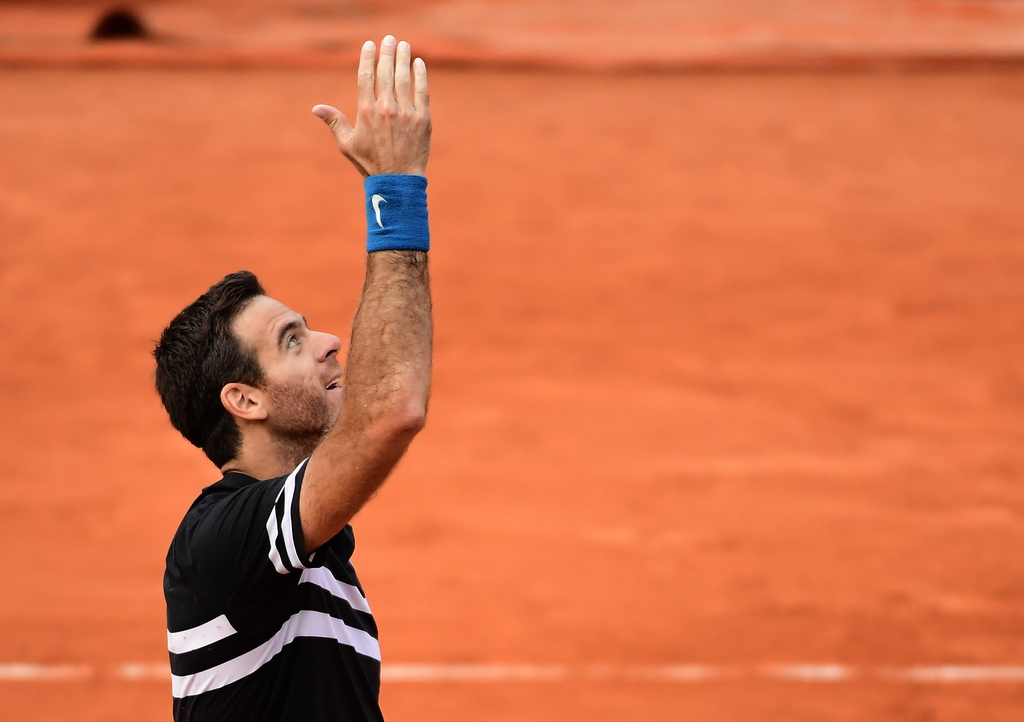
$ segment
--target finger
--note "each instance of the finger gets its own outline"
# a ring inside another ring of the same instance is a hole
[[[410,92],[411,86],[410,63],[410,45],[405,41],[400,41],[397,46],[397,50],[395,68],[395,94],[400,107],[406,108],[410,106],[411,102]]]
[[[344,150],[349,143],[354,132],[352,127],[344,114],[332,106],[324,105],[317,105],[312,109],[312,113],[323,120],[331,130],[337,141],[340,147]]]
[[[369,40],[364,43],[361,52],[357,76],[358,98],[360,106],[372,106],[375,99],[374,82],[375,78],[374,69],[374,63],[376,56],[376,48],[374,42]]]
[[[382,42],[377,67],[376,92],[377,99],[386,101],[395,97],[394,90],[394,80],[396,41],[393,35],[386,35]]]
[[[427,75],[424,61],[419,57],[413,63],[412,68],[414,79],[414,104],[417,110],[424,113],[429,111],[429,96],[427,82]]]

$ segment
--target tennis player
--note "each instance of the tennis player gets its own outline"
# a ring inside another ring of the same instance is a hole
[[[350,520],[383,483],[425,422],[431,375],[432,317],[427,265],[429,242],[425,175],[431,132],[426,69],[421,59],[412,60],[409,45],[387,35],[378,50],[372,41],[363,45],[358,70],[358,109],[353,124],[335,108],[319,104],[312,111],[327,123],[341,151],[364,177],[368,231],[365,281],[343,366],[339,337],[311,329],[302,315],[267,295],[254,274],[243,270],[224,277],[173,319],[155,348],[157,388],[173,425],[220,469],[224,478],[204,490],[188,510],[169,547],[164,580],[175,721],[217,722],[383,720],[378,702],[381,657],[373,615],[350,560],[355,546]]]

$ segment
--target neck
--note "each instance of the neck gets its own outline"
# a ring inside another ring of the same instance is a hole
[[[289,474],[305,459],[310,456],[316,445],[315,440],[285,439],[262,435],[256,436],[244,436],[239,454],[221,468],[222,473],[239,472],[260,480],[275,478]]]

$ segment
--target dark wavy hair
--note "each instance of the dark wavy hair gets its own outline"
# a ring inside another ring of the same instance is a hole
[[[253,298],[265,292],[256,276],[248,271],[239,271],[226,276],[178,314],[164,330],[153,352],[156,363],[156,387],[173,426],[190,442],[201,449],[214,464],[221,467],[237,456],[241,441],[240,431],[233,417],[222,405],[219,394],[225,384],[235,382],[258,386],[264,378],[254,349],[244,347],[232,331],[233,322]]]

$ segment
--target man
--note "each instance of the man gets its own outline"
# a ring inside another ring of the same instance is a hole
[[[424,173],[429,152],[430,122],[425,65],[411,60],[409,45],[387,35],[378,53],[372,41],[362,47],[358,73],[358,113],[354,128],[337,109],[320,105],[312,110],[330,126],[340,149],[366,178],[368,233],[367,273],[343,373],[338,337],[308,329],[304,317],[265,295],[255,275],[242,271],[225,277],[171,321],[155,350],[157,387],[174,426],[222,470],[224,479],[203,490],[187,513],[170,546],[164,580],[175,719],[217,722],[379,720],[380,654],[374,620],[350,561],[355,542],[349,521],[384,481],[424,423],[430,383],[432,327],[426,252],[429,244]]]

